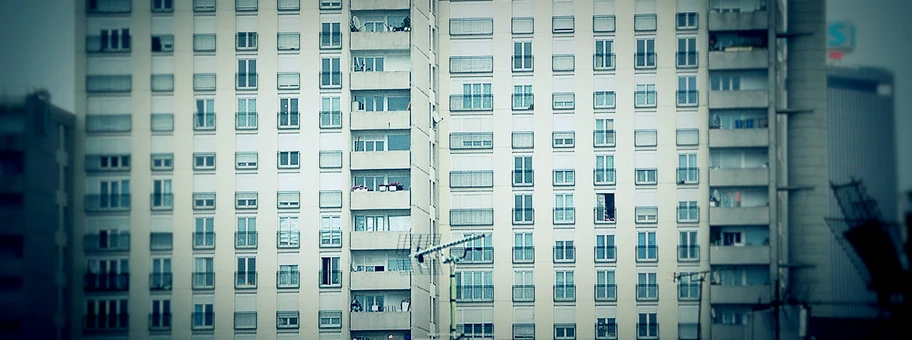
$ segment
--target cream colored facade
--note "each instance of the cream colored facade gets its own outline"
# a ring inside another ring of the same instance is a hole
[[[769,279],[774,272],[776,240],[770,225],[776,222],[774,170],[777,134],[759,121],[775,121],[778,73],[766,69],[777,56],[774,27],[779,9],[769,11],[764,0],[423,1],[393,0],[198,0],[172,1],[82,0],[77,4],[77,172],[75,212],[75,243],[75,276],[87,278],[73,305],[73,337],[177,339],[329,339],[446,338],[449,330],[447,267],[439,271],[418,267],[407,258],[409,250],[479,232],[491,235],[466,247],[466,257],[457,264],[457,332],[496,339],[697,339],[698,320],[703,338],[738,339],[748,330],[749,301],[771,297]],[[404,182],[394,193],[378,184]],[[702,292],[696,279],[706,273]]]

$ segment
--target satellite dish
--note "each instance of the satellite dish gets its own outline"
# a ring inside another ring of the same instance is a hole
[[[360,31],[362,28],[362,24],[360,20],[357,16],[352,16],[352,23],[357,30]]]

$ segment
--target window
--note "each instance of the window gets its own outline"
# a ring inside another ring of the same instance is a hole
[[[277,10],[280,11],[298,11],[300,8],[300,0],[278,0],[277,3]]]
[[[642,39],[636,39],[636,45],[635,68],[640,69],[654,69],[656,66],[655,39],[653,38],[644,38]]]
[[[257,32],[237,32],[236,35],[236,51],[253,51],[257,50]]]
[[[214,328],[214,311],[213,304],[195,304],[194,307],[192,329],[209,329]]]
[[[574,16],[552,16],[552,33],[574,33]]]
[[[574,198],[572,193],[555,193],[555,204],[553,220],[553,224],[571,224],[575,223],[575,217]]]
[[[257,122],[257,102],[255,98],[238,98],[238,105],[237,103],[238,110],[236,114],[236,130],[256,130],[258,125]]]
[[[513,262],[516,263],[529,263],[534,262],[534,255],[533,232],[516,232],[514,235]]]
[[[639,316],[637,326],[637,339],[653,339],[658,338],[658,332],[657,313],[639,313]]]
[[[254,59],[240,59],[238,62],[238,66],[236,88],[238,90],[253,90],[257,89],[258,82],[257,75],[257,61]]]
[[[90,114],[86,116],[86,131],[91,133],[96,132],[102,133],[109,132],[130,132],[132,127],[132,120],[130,115],[106,115]]]
[[[468,263],[493,263],[493,250],[491,234],[486,232],[482,238],[470,241],[464,244],[464,250],[465,254],[461,261]],[[465,234],[464,237],[470,236],[473,234]]]
[[[571,72],[575,70],[575,56],[571,54],[552,54],[552,72]]]
[[[616,256],[615,235],[596,235],[595,258],[595,262],[612,262],[616,261]]]
[[[471,324],[462,324],[462,332],[465,338],[475,339],[476,338],[494,338],[493,323],[475,323]]]
[[[341,217],[340,215],[323,215],[321,219],[322,220],[320,234],[320,247],[336,248],[342,246]]]
[[[492,110],[493,106],[493,101],[491,85],[490,83],[475,83],[473,84],[463,84],[463,92],[460,96],[459,94],[453,95],[451,102],[451,111],[479,111]]]
[[[594,146],[599,147],[610,147],[616,145],[614,126],[614,122],[613,119],[603,118],[596,118],[595,122],[593,139],[594,141]]]
[[[555,241],[554,254],[554,263],[571,263],[575,262],[575,250],[574,241],[570,240],[561,240]]]
[[[576,324],[554,324],[554,340],[576,340]]]
[[[556,301],[576,301],[574,273],[572,270],[560,270],[556,272],[555,280],[554,299]]]
[[[512,136],[511,145],[513,149],[528,149],[534,147],[534,132],[530,131],[513,131]]]
[[[216,153],[194,153],[193,156],[194,160],[193,167],[194,170],[215,170],[215,161]]]
[[[613,155],[596,155],[594,174],[594,184],[599,185],[613,185],[615,182],[615,172]]]
[[[342,311],[338,310],[337,311],[333,311],[319,310],[319,328],[341,328],[341,323]]]
[[[216,34],[193,34],[193,50],[196,52],[216,52]]]
[[[681,107],[688,106],[694,106],[698,105],[698,94],[696,76],[679,76],[677,99],[677,106]]]
[[[321,257],[320,287],[335,286],[340,286],[341,284],[340,257]]]
[[[153,35],[151,38],[151,52],[173,52],[173,35]],[[173,82],[173,76],[172,79]]]
[[[523,155],[521,156],[514,156],[513,185],[514,186],[529,186],[533,185],[533,182],[532,155]]]
[[[614,32],[616,28],[616,19],[614,15],[593,15],[593,32],[598,33],[607,33]]]
[[[125,258],[121,259],[112,259],[102,260],[90,259],[86,261],[85,291],[125,291],[129,289],[129,260]],[[116,249],[129,250],[128,246],[126,247],[108,247],[105,249]],[[105,234],[104,231],[99,234]]]
[[[86,164],[86,171],[129,171],[131,167],[131,155],[87,155],[85,160]]]
[[[697,162],[697,153],[688,153],[686,154],[679,154],[679,162],[677,178],[677,184],[694,184],[699,183],[699,166]]]
[[[678,39],[677,64],[678,68],[688,68],[697,67],[698,63],[698,51],[696,45],[696,37],[683,37]]]
[[[152,0],[152,11],[155,12],[168,12],[173,11],[173,0]]]
[[[169,179],[157,179],[153,181],[152,205],[152,209],[169,209],[173,207],[172,186],[172,181]]]
[[[151,165],[153,171],[158,171],[173,170],[174,165],[173,162],[173,153],[168,153],[164,154],[151,154]]]
[[[337,169],[342,167],[342,152],[338,150],[334,151],[319,151],[319,167],[322,169]]]
[[[277,248],[298,248],[300,245],[300,234],[298,220],[298,216],[279,216],[277,244]]]
[[[593,109],[612,109],[616,107],[615,99],[616,95],[614,91],[596,91],[593,95]]]
[[[300,191],[290,191],[288,192],[278,192],[277,197],[277,209],[296,209],[300,207]]]
[[[193,237],[194,240],[193,249],[211,249],[215,247],[214,217],[195,217],[195,227]]]
[[[256,216],[237,216],[237,230],[235,236],[235,249],[256,249],[258,244],[258,235],[256,227]],[[254,198],[253,206],[257,205]],[[240,198],[238,202],[240,205]]]
[[[277,329],[296,329],[300,327],[300,311],[277,311]]]
[[[743,233],[740,231],[726,231],[721,233],[721,238],[722,246],[743,246],[744,244],[743,237]]]
[[[511,30],[512,34],[530,34],[534,33],[534,18],[529,17],[521,18],[513,17],[511,23]]]
[[[341,128],[341,114],[340,97],[322,97],[322,108],[320,112],[320,128]]]
[[[700,291],[700,273],[681,273],[678,284],[678,296],[679,300],[695,300],[699,299]]]
[[[252,257],[238,257],[237,260],[235,288],[256,288],[256,258],[251,256]]]
[[[656,273],[638,273],[637,290],[637,295],[636,297],[638,301],[649,300],[658,300],[658,287],[656,279],[657,275]]]
[[[493,301],[493,292],[492,271],[462,271],[456,273],[456,300],[459,302],[489,302]]]
[[[300,167],[299,160],[300,155],[299,151],[279,151],[278,154],[278,169],[296,169]]]
[[[694,12],[687,12],[683,13],[677,13],[676,20],[676,26],[677,30],[693,30],[698,28],[698,24],[697,17],[698,19],[698,14]]]
[[[573,186],[575,183],[575,170],[571,169],[563,169],[559,170],[554,170],[553,173],[554,174],[553,185],[558,186]]]
[[[278,129],[282,130],[289,129],[298,129],[300,125],[298,106],[298,98],[280,98],[280,110],[278,118]]]
[[[336,49],[341,48],[341,42],[342,36],[340,27],[340,23],[322,23],[322,30],[320,36],[321,37],[320,44],[320,49]]]
[[[636,218],[636,223],[657,223],[658,208],[654,206],[639,206],[635,208]]]
[[[215,114],[214,107],[215,109],[214,99],[196,99],[196,110],[194,116],[194,130],[214,130],[216,125]]]
[[[279,265],[279,270],[277,274],[277,288],[298,288],[300,285],[300,273],[297,265]]]
[[[514,273],[514,281],[512,299],[516,302],[534,302],[535,298],[535,289],[532,270],[516,270]]]
[[[615,68],[615,57],[613,51],[613,40],[595,40],[595,51],[593,65],[593,70],[597,71],[612,70]]]
[[[566,92],[562,93],[552,93],[552,109],[557,110],[570,110],[574,109],[575,105],[575,98],[574,93],[570,92]]]
[[[645,108],[656,107],[657,104],[656,99],[656,84],[636,84],[635,101],[635,107],[640,108]]]
[[[552,146],[555,148],[574,148],[574,140],[575,136],[574,132],[570,131],[565,132],[555,132],[552,134],[553,138],[553,142]]]
[[[194,206],[193,206],[195,210],[210,210],[215,209],[215,193],[193,193],[193,202]]]
[[[366,139],[359,139],[354,142],[353,148],[355,152],[362,152],[383,151],[387,151],[386,146],[386,141],[383,139],[374,139],[370,140]],[[364,138],[369,138],[368,136]]]
[[[657,169],[652,168],[648,169],[636,169],[636,174],[635,185],[653,185],[657,184]]]
[[[656,232],[638,232],[637,255],[637,262],[650,262],[657,261],[657,249]]]
[[[640,147],[653,147],[657,145],[657,130],[636,130],[634,135],[635,139],[635,146]]]
[[[286,32],[279,32],[277,36],[277,51],[296,51],[300,50],[300,33]]]
[[[533,109],[534,100],[532,89],[532,85],[514,85],[512,110],[529,110]]]
[[[677,221],[680,223],[692,223],[699,222],[699,209],[697,205],[697,201],[680,201],[678,208],[678,214]]]
[[[167,298],[155,298],[151,300],[152,306],[152,311],[150,315],[150,330],[166,330],[171,328],[171,300]]]
[[[451,36],[484,35],[491,35],[493,32],[493,18],[460,18],[458,19],[450,19],[449,24]]]
[[[258,166],[258,154],[255,152],[238,152],[235,154],[236,162],[236,170],[256,170]]]
[[[341,9],[341,1],[337,0],[320,0],[320,9],[323,10],[337,9]]]
[[[534,214],[532,206],[532,194],[514,194],[513,223],[514,224],[530,224],[534,222]]]
[[[320,80],[321,78],[320,88],[341,88],[341,78],[340,57],[325,57],[321,59],[321,73]]]
[[[214,259],[211,257],[198,257],[194,258],[193,287],[195,289],[210,289],[214,288]]]
[[[615,318],[597,318],[596,329],[596,340],[606,340],[617,339],[617,324]]]
[[[95,193],[87,195],[86,200],[86,204],[87,208],[96,211],[118,211],[129,210],[130,206],[130,183],[128,179],[122,180],[104,180],[99,182],[98,191]]]
[[[354,72],[380,72],[384,71],[384,57],[380,56],[376,57],[369,57],[360,56],[356,57],[353,57],[352,67]]]
[[[92,298],[86,300],[85,328],[95,330],[121,330],[127,328],[129,319],[128,301],[126,298],[116,299],[108,299]]]
[[[166,258],[152,258],[152,266],[150,284],[150,290],[171,290],[172,280],[171,258],[164,257]]]
[[[595,301],[599,302],[610,301],[617,301],[617,292],[615,280],[615,271],[611,270],[596,270],[596,284],[595,288],[596,292],[595,297]]]
[[[533,64],[532,41],[514,41],[513,46],[514,46],[513,61],[513,72],[528,71],[533,71]]]
[[[173,114],[151,114],[151,132],[169,132],[173,131],[174,121]]]
[[[711,77],[711,82],[710,86],[712,91],[736,91],[741,90],[741,75],[716,75]]]
[[[131,37],[129,28],[125,28],[121,29],[102,29],[99,36],[86,36],[87,52],[129,52],[131,49]]]

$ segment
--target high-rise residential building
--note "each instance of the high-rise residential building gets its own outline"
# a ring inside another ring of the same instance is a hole
[[[455,264],[456,331],[470,337],[505,339],[742,339],[751,329],[752,311],[773,299],[790,216],[780,212],[781,178],[808,179],[807,170],[787,173],[786,120],[804,108],[784,105],[785,39],[798,56],[818,41],[785,29],[785,0],[527,0],[523,1],[295,0],[81,0],[77,2],[77,125],[75,201],[74,275],[84,279],[73,294],[73,336],[166,339],[447,339],[450,328],[448,268],[432,255],[426,269],[408,258],[411,249],[482,233],[485,237],[453,249],[464,257]],[[816,58],[799,59],[794,68],[813,77]],[[805,33],[824,29],[811,21],[798,27]]]
[[[70,324],[66,317],[70,307],[70,291],[73,281],[70,276],[72,262],[69,257],[72,234],[72,171],[74,115],[51,104],[48,91],[40,90],[28,94],[0,96],[0,221],[0,327],[0,339],[70,339]]]

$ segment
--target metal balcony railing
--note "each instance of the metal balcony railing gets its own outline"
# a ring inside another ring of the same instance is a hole
[[[678,262],[688,262],[699,261],[700,257],[700,249],[699,245],[679,245],[678,248]]]
[[[576,256],[575,246],[554,246],[553,249],[553,259],[554,263],[576,263]]]
[[[615,54],[611,53],[594,53],[593,58],[593,71],[603,71],[614,70],[616,67]]]
[[[254,231],[247,231],[245,232],[235,232],[235,249],[256,249],[258,245],[258,233]]]
[[[599,224],[612,224],[616,223],[616,209],[612,208],[602,207],[595,207],[594,210],[594,223]]]
[[[253,289],[257,288],[257,271],[235,271],[235,289]]]
[[[616,178],[615,174],[616,170],[613,168],[597,168],[593,170],[593,183],[596,185],[612,185],[616,184]]]
[[[296,111],[291,112],[281,112],[277,113],[277,129],[282,130],[296,130],[300,128],[300,114]]]
[[[650,245],[645,246],[643,245],[637,245],[636,248],[636,262],[658,262],[658,247]]]
[[[331,270],[327,271],[322,269],[319,273],[320,277],[319,282],[320,287],[337,287],[341,286],[342,282],[341,277],[341,271],[337,270]]]
[[[172,326],[172,317],[171,313],[149,313],[149,331],[155,331],[170,330]]]
[[[637,291],[636,300],[639,301],[653,301],[658,300],[658,284],[637,284],[636,287]]]
[[[216,273],[212,272],[193,272],[192,275],[192,289],[214,289],[215,283],[214,278]]]
[[[616,262],[617,259],[616,246],[612,245],[598,246],[598,245],[594,247],[594,259],[596,263]]]
[[[553,289],[554,291],[553,298],[555,302],[571,302],[576,301],[576,286],[573,284],[556,284]]]
[[[173,209],[173,194],[169,193],[152,193],[150,199],[151,209],[157,211],[164,211]]]
[[[169,272],[167,273],[150,273],[150,290],[157,291],[170,291],[172,288],[172,278],[173,274]]]
[[[699,168],[692,167],[688,167],[684,168],[680,167],[677,170],[677,178],[676,180],[678,184],[699,184]]]
[[[514,302],[535,302],[535,285],[513,285],[512,290],[512,298]]]
[[[493,285],[460,285],[456,287],[457,294],[456,297],[457,302],[493,302],[493,295],[494,289]]]
[[[518,247],[513,247],[513,263],[534,263],[534,246],[520,246]]]
[[[89,273],[84,275],[84,291],[89,292],[121,291],[125,291],[129,289],[129,273]]]
[[[131,196],[128,194],[87,194],[84,198],[85,208],[87,212],[115,212],[130,211],[131,205]]]
[[[595,284],[595,302],[609,302],[617,300],[617,286],[614,284]]]
[[[211,249],[215,249],[215,232],[195,232],[192,234],[193,244],[193,250]]]
[[[276,287],[280,289],[295,289],[300,287],[300,271],[276,271]]]
[[[514,225],[534,224],[534,208],[513,208],[513,215],[512,219]]]

